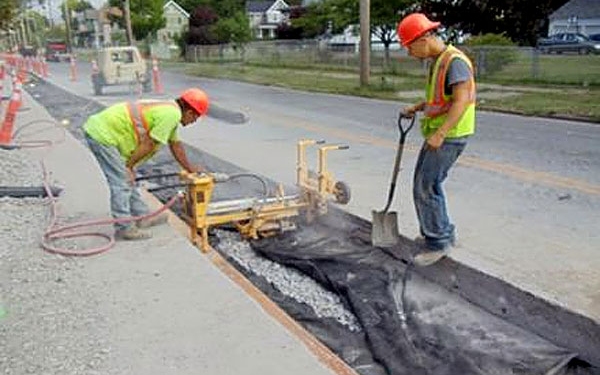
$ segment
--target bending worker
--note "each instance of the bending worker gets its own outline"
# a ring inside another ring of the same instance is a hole
[[[423,111],[423,117],[421,121],[421,131],[425,140],[420,151],[415,168],[413,190],[414,202],[422,236],[423,251],[415,256],[415,264],[423,266],[430,265],[447,255],[456,238],[455,227],[450,221],[448,214],[442,185],[449,171],[465,148],[469,137],[475,132],[475,84],[472,63],[466,55],[451,45],[447,45],[433,33],[440,26],[440,22],[432,22],[424,14],[414,13],[405,17],[399,24],[397,30],[402,46],[408,49],[409,55],[421,59],[430,59],[431,64],[426,91],[426,100],[403,110],[404,115],[411,117],[418,111]]]
[[[116,219],[149,214],[149,210],[135,187],[135,167],[153,156],[161,146],[168,144],[172,154],[181,167],[190,172],[202,172],[201,168],[191,165],[182,146],[177,137],[177,128],[180,123],[184,126],[192,124],[200,117],[208,113],[209,101],[207,95],[200,89],[192,88],[183,92],[180,97],[172,101],[142,101],[117,103],[90,117],[83,127],[87,143],[98,162],[108,182],[110,192],[111,214]],[[115,238],[123,240],[140,240],[150,238],[151,234],[143,229],[167,222],[168,215],[164,214],[136,222],[115,223]]]

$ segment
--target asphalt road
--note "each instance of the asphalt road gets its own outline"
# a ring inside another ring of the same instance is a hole
[[[458,229],[459,245],[452,254],[453,258],[497,277],[600,322],[600,131],[598,124],[478,112],[478,130],[446,183],[450,214]],[[148,97],[174,97],[185,88],[195,86],[203,88],[210,96],[215,107],[246,113],[249,119],[245,125],[233,125],[211,117],[181,131],[181,138],[189,144],[242,167],[265,175],[287,184],[293,183],[295,178],[295,142],[301,138],[325,139],[329,142],[349,145],[351,149],[330,153],[329,166],[334,175],[351,186],[353,195],[348,212],[370,219],[372,209],[380,210],[384,207],[398,136],[395,117],[403,103],[332,95],[315,94],[235,82],[191,77],[163,71],[161,77],[166,94]],[[399,212],[399,228],[408,237],[418,236],[418,229],[411,196],[411,179],[417,151],[422,141],[417,130],[409,135],[398,189],[392,209]],[[78,63],[78,81],[70,81],[66,63],[50,64],[50,80],[78,94],[108,104],[137,96],[136,90],[125,87],[108,88],[102,97],[92,97],[89,63]]]

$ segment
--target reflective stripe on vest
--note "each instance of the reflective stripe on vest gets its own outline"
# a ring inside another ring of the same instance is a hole
[[[128,114],[134,130],[136,140],[139,145],[140,139],[140,135],[143,131],[145,135],[150,133],[150,129],[146,119],[144,115],[144,111],[152,107],[165,105],[172,106],[177,106],[177,104],[170,102],[142,102],[139,101],[135,102],[128,102],[127,105]]]
[[[450,45],[435,62],[429,82],[428,86],[426,102],[424,113],[426,117],[433,118],[439,116],[448,112],[452,104],[449,96],[445,94],[445,82],[448,69],[451,62],[454,58],[459,58],[465,62],[473,74],[473,68],[471,62],[461,51]],[[475,103],[475,82],[472,74],[470,81],[470,92],[469,103]]]

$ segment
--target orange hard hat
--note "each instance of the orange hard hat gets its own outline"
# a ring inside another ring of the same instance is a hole
[[[406,47],[414,41],[428,32],[432,30],[436,29],[440,26],[440,22],[433,22],[427,18],[423,13],[412,13],[401,20],[397,27],[397,34],[403,47]]]
[[[184,101],[191,107],[201,116],[206,115],[208,111],[209,105],[209,100],[207,94],[202,90],[195,88],[191,88],[186,90],[181,94],[180,98]]]

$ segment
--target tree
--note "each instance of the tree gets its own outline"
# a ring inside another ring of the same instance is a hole
[[[303,30],[302,35],[305,38],[313,38],[328,33],[337,33],[342,32],[345,27],[354,21],[358,22],[358,0],[324,0],[326,1],[312,3],[308,5],[302,13],[300,17],[290,17],[292,26]]]
[[[163,11],[164,0],[130,0],[130,8],[132,29],[135,39],[140,40],[153,35],[160,29],[165,26],[166,22]],[[109,0],[109,4],[112,6],[122,8],[123,4],[123,0]],[[124,27],[125,20],[121,18],[117,19],[120,26]]]
[[[166,24],[166,19],[164,18],[163,7],[164,3],[163,0],[131,0],[131,20],[134,37],[138,40],[144,39],[149,36],[155,36],[157,30],[163,28]]]
[[[215,26],[215,31],[218,37],[219,43],[232,43],[235,48],[243,48],[243,46],[251,40],[252,36],[248,20],[244,12],[238,11],[234,16],[229,18],[219,19]]]
[[[2,0],[0,3],[0,30],[5,30],[9,28],[12,24],[17,13],[18,8],[20,4],[19,0]]]
[[[210,6],[212,0],[178,0],[177,3],[185,10],[189,13],[191,14],[197,8],[201,6]]]
[[[528,0],[456,0],[451,2],[440,0],[423,0],[422,5],[422,10],[443,23],[447,27],[460,30],[475,35],[490,33],[497,34],[505,34],[514,41],[522,45],[535,45],[538,38],[544,31],[547,18],[554,10],[565,4],[569,0],[550,0],[546,1]]]
[[[325,0],[324,2],[312,5],[307,8],[306,14],[296,20],[292,20],[292,25],[304,28],[306,37],[319,35],[325,32],[324,25],[331,25],[331,33],[340,33],[346,26],[359,23],[359,0]],[[375,35],[381,40],[384,45],[386,57],[386,61],[389,61],[389,48],[392,43],[396,42],[395,32],[397,24],[401,16],[415,9],[418,0],[371,0],[371,33]]]
[[[397,42],[396,29],[399,21],[401,17],[413,11],[416,8],[417,0],[371,0],[371,32],[379,38],[384,46],[385,62],[388,66],[390,58],[389,50],[390,44]]]
[[[190,13],[193,13],[194,10],[201,6],[210,8],[221,18],[232,18],[239,12],[245,11],[245,0],[179,0],[178,3],[181,7]]]
[[[41,47],[43,44],[43,37],[46,31],[47,21],[45,17],[38,12],[33,10],[27,10],[21,14],[23,14],[27,27],[28,32],[30,35],[30,43],[35,47]]]
[[[195,45],[218,44],[218,36],[216,32],[215,27],[219,19],[218,15],[214,11],[210,6],[200,6],[192,12],[189,21],[189,30],[186,35],[186,43],[190,45]]]
[[[234,18],[237,13],[245,11],[245,0],[211,0],[210,4],[212,8],[220,18]]]

